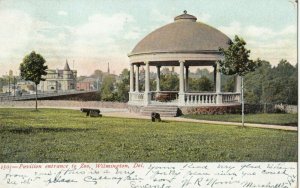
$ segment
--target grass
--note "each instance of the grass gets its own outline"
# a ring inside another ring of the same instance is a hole
[[[271,114],[264,113],[260,114],[245,114],[245,123],[254,123],[265,124],[284,125],[297,126],[298,118],[298,114],[283,114],[275,113]],[[184,115],[183,117],[187,118],[205,120],[219,121],[232,122],[241,122],[241,120],[242,116],[238,114],[225,114],[223,115]]]
[[[232,126],[212,125],[195,123],[177,122],[150,122],[150,120],[103,117],[101,118],[93,118],[87,117],[81,112],[72,110],[50,109],[41,109],[37,112],[29,109],[0,109],[0,161],[5,163],[12,162],[113,162],[194,162],[247,161],[297,161],[297,132],[277,130]]]

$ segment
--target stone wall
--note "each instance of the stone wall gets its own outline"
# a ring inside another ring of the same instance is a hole
[[[140,113],[142,107],[141,106],[129,105],[128,104],[128,108],[129,112],[136,113]]]
[[[274,106],[275,110],[277,110],[282,111],[286,113],[290,113],[294,114],[298,113],[298,106],[296,105],[289,105],[277,104],[276,106],[275,104],[275,108]]]
[[[225,114],[227,113],[236,114],[241,112],[241,106],[239,105],[236,105],[232,106],[211,106],[193,107],[180,107],[181,113],[184,114]]]

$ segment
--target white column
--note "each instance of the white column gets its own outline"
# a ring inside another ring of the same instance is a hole
[[[160,90],[160,66],[157,66],[157,70],[156,83],[156,91],[159,92]]]
[[[189,84],[188,80],[189,76],[189,66],[184,67],[186,68],[186,72],[185,76],[186,74],[185,83],[185,91],[188,91],[189,87],[189,85],[187,84]]]
[[[139,66],[141,65],[136,65],[136,69],[135,84],[135,92],[139,92]]]
[[[145,75],[145,85],[144,100],[144,105],[148,105],[150,102],[150,93],[151,95],[150,90],[150,73],[149,62],[147,61],[145,62],[144,62],[146,66]]]
[[[134,66],[132,63],[130,66],[130,92],[133,92],[134,90]]]
[[[235,78],[235,92],[237,93],[241,93],[241,76],[236,75]]]
[[[216,68],[216,80],[215,78],[216,82],[216,90],[217,98],[216,102],[217,104],[221,104],[222,102],[221,87],[221,74],[219,70],[220,70],[220,66],[218,62]]]
[[[216,91],[216,76],[217,70],[216,65],[212,66],[214,67],[214,85]]]
[[[184,60],[180,60],[179,63],[180,63],[180,67],[179,82],[179,105],[185,105],[185,100],[184,85],[184,62],[185,62]]]
[[[179,87],[179,94],[184,94],[184,62],[186,61],[181,60],[180,62],[179,60],[180,66],[179,83],[180,84]]]

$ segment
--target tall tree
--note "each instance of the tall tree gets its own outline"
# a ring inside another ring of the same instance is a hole
[[[197,91],[195,92],[204,91],[213,91],[213,85],[212,81],[211,81],[205,76],[200,77],[202,78],[189,78],[189,90],[194,92]]]
[[[297,68],[292,65],[287,61],[285,60],[281,60],[278,65],[278,66],[271,69],[267,83],[267,85],[266,90],[264,94],[264,98],[267,98],[269,103],[276,103],[293,104],[297,104],[297,87],[298,83],[297,78]]]
[[[20,65],[20,72],[21,76],[23,79],[31,81],[35,83],[36,97],[36,103],[35,108],[37,111],[37,86],[40,82],[45,80],[45,79],[41,77],[47,75],[46,69],[49,68],[45,65],[44,65],[46,61],[45,60],[40,54],[35,53],[35,51],[32,51],[30,54],[25,56],[22,63]]]
[[[179,79],[177,75],[171,74],[161,74],[160,82],[160,86],[162,91],[178,91],[179,89]]]
[[[258,67],[255,71],[250,73],[245,76],[245,99],[247,103],[255,104],[259,103],[261,104],[265,104],[269,103],[269,100],[267,100],[267,97],[270,97],[266,89],[268,87],[267,84],[270,78],[270,73],[272,69],[271,65],[268,61],[262,60],[261,63],[260,67]]]
[[[109,76],[106,76],[103,80],[101,87],[101,92],[100,90],[101,96],[101,100],[106,101],[114,101],[116,99],[116,95],[117,95],[115,92],[115,83],[116,81],[115,76],[111,75],[107,75]]]
[[[117,92],[118,100],[122,102],[128,102],[129,98],[129,87],[130,83],[129,83],[130,81],[129,76],[130,78],[130,73],[128,69],[123,69],[122,73],[119,76],[120,80],[117,84]]]
[[[233,42],[232,41],[227,49],[220,48],[219,50],[224,57],[224,59],[217,62],[220,64],[220,69],[219,71],[226,75],[236,75],[241,76],[242,82],[242,95],[241,93],[242,99],[242,123],[244,127],[244,94],[243,77],[248,73],[253,71],[259,66],[261,61],[259,59],[256,61],[249,59],[250,51],[245,48],[246,42],[241,38],[240,38],[236,35]]]

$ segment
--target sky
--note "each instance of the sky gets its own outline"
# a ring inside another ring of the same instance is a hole
[[[49,68],[54,69],[62,69],[67,58],[71,68],[77,69],[79,75],[91,75],[96,68],[107,72],[107,65],[109,61],[111,73],[119,74],[125,68],[129,68],[129,60],[127,56],[138,42],[155,29],[174,21],[174,17],[182,14],[184,10],[197,17],[199,22],[203,22],[218,29],[233,39],[234,35],[242,37],[247,43],[247,47],[251,52],[251,58],[258,58],[266,60],[275,66],[282,59],[288,60],[291,64],[295,65],[297,61],[297,9],[292,0],[172,0],[88,0],[0,0],[0,76],[8,73],[10,69],[14,71],[14,74],[18,74],[19,65],[24,57],[33,50],[40,54],[44,57]]]

